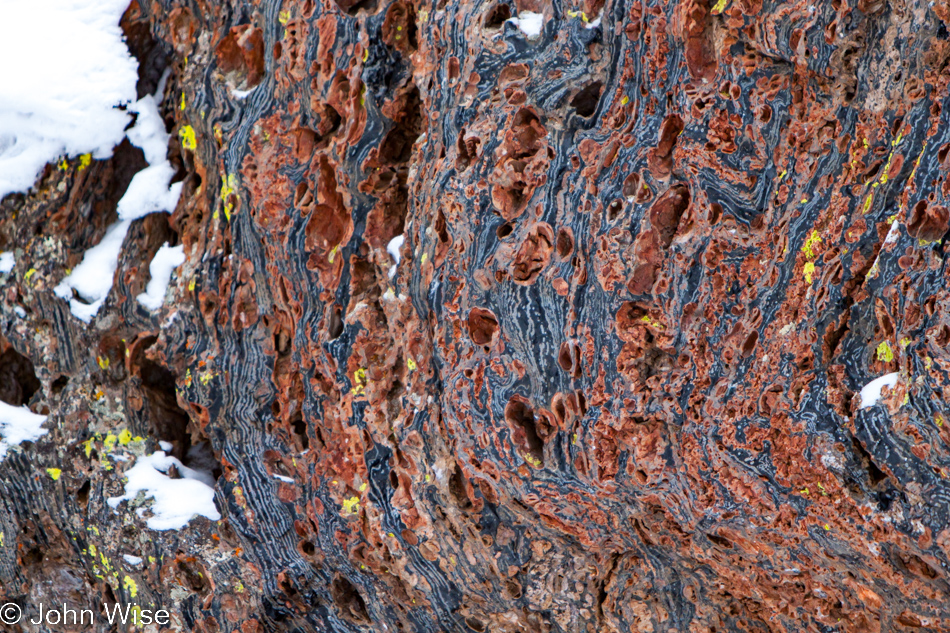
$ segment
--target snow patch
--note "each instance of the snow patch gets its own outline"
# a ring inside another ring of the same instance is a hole
[[[110,158],[114,147],[123,139],[130,116],[115,106],[131,103],[136,99],[137,61],[129,54],[119,23],[129,0],[36,0],[32,2],[0,1],[0,58],[7,61],[0,66],[0,177],[0,197],[31,188],[46,164],[65,154],[72,156],[89,153],[96,159]]]
[[[860,392],[861,402],[860,407],[861,409],[873,406],[880,400],[883,387],[886,386],[892,388],[896,385],[899,375],[896,371],[882,376],[868,383]]]
[[[136,125],[127,132],[128,140],[134,145],[142,149],[149,167],[135,174],[126,192],[118,204],[119,218],[123,220],[133,220],[155,212],[163,211],[170,212],[175,210],[184,183],[169,184],[176,172],[166,158],[169,136],[165,129],[165,125],[158,110],[158,103],[153,95],[146,95],[129,109],[137,113]]]
[[[124,496],[109,498],[106,502],[113,508],[117,508],[121,502],[134,500],[140,491],[153,500],[150,508],[153,516],[147,519],[146,525],[151,529],[159,531],[181,529],[198,514],[217,522],[221,517],[214,503],[213,477],[208,473],[194,470],[185,466],[177,459],[158,450],[151,455],[139,457],[133,467],[124,474],[127,479]],[[165,474],[174,465],[183,479],[172,479]]]
[[[127,563],[131,565],[136,566],[142,563],[143,559],[139,557],[127,554],[123,554],[123,558]]]
[[[887,234],[885,239],[885,243],[892,243],[897,241],[899,237],[900,233],[899,228],[899,222],[896,220],[894,220]]]
[[[394,264],[389,273],[389,278],[391,279],[395,276],[396,270],[401,258],[400,252],[404,242],[404,235],[399,235],[390,240],[387,246],[387,251],[394,260]]]
[[[295,483],[294,479],[293,479],[289,477],[277,474],[273,474],[272,476],[280,481],[287,483],[291,483],[291,484]]]
[[[544,18],[542,14],[528,11],[523,11],[517,16],[508,19],[525,34],[528,39],[535,39],[539,37],[543,29]]]
[[[109,227],[99,244],[86,251],[82,261],[54,290],[56,296],[70,301],[70,310],[75,317],[87,323],[95,316],[111,289],[122,245],[131,223],[128,219],[114,223]],[[80,296],[83,301],[73,297],[73,291]]]
[[[401,257],[400,252],[404,242],[404,235],[398,235],[389,242],[387,246],[387,251],[393,258],[396,265],[398,265]]]
[[[77,318],[87,323],[96,315],[111,289],[123,242],[132,221],[154,212],[172,212],[177,205],[183,183],[169,184],[175,173],[166,156],[169,139],[154,96],[146,95],[129,109],[137,113],[136,123],[127,133],[130,142],[142,149],[149,166],[136,174],[117,206],[120,220],[110,227],[100,243],[87,251],[81,264],[54,289],[56,296],[70,300],[70,311]],[[164,290],[157,300],[152,293],[161,289],[150,282],[146,291],[138,300],[149,309],[157,309],[164,302]],[[80,301],[73,297],[73,290],[85,301]],[[154,270],[151,279],[157,279]],[[159,264],[166,265],[164,259]],[[167,287],[167,276],[164,283]]]
[[[146,288],[146,292],[138,295],[137,301],[150,310],[158,310],[163,304],[173,271],[185,261],[182,245],[170,248],[166,242],[156,253],[151,262],[149,267],[151,278]]]
[[[13,252],[0,252],[0,274],[6,274],[12,271],[15,264],[15,260]]]
[[[585,24],[585,28],[589,30],[596,28],[600,26],[602,22],[603,12],[602,8],[596,19]]]
[[[47,430],[41,428],[42,424],[47,420],[47,416],[38,415],[33,413],[26,407],[16,407],[0,401],[0,461],[4,458],[9,447],[13,445],[18,445],[24,441],[33,441],[46,434]]]

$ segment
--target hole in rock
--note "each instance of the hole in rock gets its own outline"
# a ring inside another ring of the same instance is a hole
[[[490,8],[486,15],[484,26],[487,29],[499,29],[506,21],[512,17],[511,9],[507,4],[501,3],[497,3]]]
[[[474,308],[470,311],[468,320],[469,328],[472,340],[476,345],[489,345],[494,339],[498,329],[498,322],[496,317],[493,312],[487,309],[479,308]]]
[[[41,385],[35,374],[34,367],[30,360],[16,351],[13,347],[9,346],[0,356],[0,401],[18,407],[27,404],[32,397],[39,389]],[[0,349],[9,344],[0,336]]]
[[[574,239],[572,229],[565,227],[558,230],[555,247],[558,256],[563,260],[567,260],[572,254],[574,250]]]
[[[187,467],[204,472],[216,479],[222,474],[222,470],[209,442],[202,432],[191,425],[189,415],[178,405],[175,384],[175,376],[170,371],[147,356],[146,351],[158,338],[154,336],[148,336],[144,341],[133,343],[131,347],[132,351],[131,365],[135,374],[140,378],[146,403],[151,434],[158,439],[171,443],[172,449],[168,453],[176,457]]]
[[[85,508],[88,503],[89,494],[91,486],[90,481],[87,479],[77,491],[76,494],[76,499],[79,505]]]
[[[460,467],[456,464],[452,474],[449,480],[449,490],[459,507],[464,510],[470,509],[473,506],[467,494],[462,472]]]
[[[341,575],[336,575],[330,585],[330,591],[334,602],[345,619],[358,624],[368,624],[370,619],[365,601],[357,589],[348,579]]]
[[[505,410],[505,418],[512,433],[512,441],[520,451],[523,457],[530,457],[533,461],[543,465],[543,443],[538,433],[534,412],[528,401],[524,398],[516,395],[509,400]]]
[[[298,411],[294,415],[293,419],[291,421],[291,425],[293,429],[295,437],[301,451],[309,449],[308,424],[303,420],[302,413]]]
[[[589,84],[586,86],[571,99],[570,106],[582,117],[587,118],[591,116],[595,113],[600,97],[602,89],[602,83],[598,81]]]
[[[333,305],[330,312],[328,328],[329,340],[335,340],[343,333],[343,322],[341,314],[342,312],[340,305]]]

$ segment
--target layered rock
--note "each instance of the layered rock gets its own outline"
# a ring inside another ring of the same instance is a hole
[[[950,629],[950,412],[950,345],[945,238],[948,230],[947,9],[944,2],[843,0],[831,2],[601,0],[457,2],[364,1],[237,2],[160,0],[131,6],[122,22],[141,67],[140,96],[153,91],[168,68],[161,105],[182,196],[175,212],[136,220],[126,236],[112,292],[88,326],[52,290],[116,218],[116,203],[145,160],[128,142],[109,160],[47,169],[34,193],[5,198],[0,209],[0,250],[16,253],[15,269],[0,280],[2,357],[0,396],[49,416],[46,436],[10,451],[0,466],[0,594],[25,606],[58,600],[96,610],[116,602],[170,610],[175,631],[874,631]],[[153,531],[123,496],[123,475],[162,441],[181,464],[211,473],[220,520],[197,517],[180,530]],[[140,305],[153,255],[167,242],[185,253],[160,311]],[[870,407],[857,395],[868,382],[897,373]]]

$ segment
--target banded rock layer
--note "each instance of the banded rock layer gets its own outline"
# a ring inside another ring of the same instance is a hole
[[[140,67],[139,95],[153,92],[167,68],[161,110],[174,139],[168,153],[185,187],[177,209],[132,223],[111,293],[91,325],[76,320],[51,290],[116,219],[116,202],[145,161],[127,142],[108,160],[48,169],[32,194],[7,197],[0,208],[0,250],[16,252],[16,268],[0,280],[0,397],[49,415],[47,436],[9,452],[0,469],[0,596],[25,606],[61,601],[97,611],[114,602],[171,610],[174,630],[210,632],[847,631],[950,630],[950,299],[947,288],[950,10],[945,0],[708,1],[702,0],[299,0],[135,0],[122,22]],[[198,517],[178,531],[150,531],[133,505],[110,506],[136,456],[157,450],[160,439],[186,464],[211,470],[220,522]],[[163,309],[151,313],[134,300],[148,282],[151,257],[165,243],[185,246]],[[895,385],[863,409],[858,391],[875,378],[894,373]]]

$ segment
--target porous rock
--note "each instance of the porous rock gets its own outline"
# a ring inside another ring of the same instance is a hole
[[[51,291],[116,218],[115,204],[145,160],[126,142],[111,159],[46,170],[33,193],[5,198],[0,209],[0,249],[16,253],[16,268],[0,280],[0,397],[49,415],[46,436],[11,451],[0,465],[0,596],[24,606],[57,600],[97,611],[114,601],[170,610],[173,630],[257,633],[284,631],[950,631],[950,413],[950,320],[945,238],[948,230],[948,9],[946,1],[598,0],[365,0],[135,0],[123,21],[147,94],[168,68],[161,109],[173,139],[168,153],[185,188],[176,211],[135,221],[126,239],[110,297],[89,326]],[[181,530],[153,532],[131,506],[110,507],[135,456],[157,450],[161,439],[187,464],[192,446],[208,447],[220,521],[197,517]],[[149,312],[134,299],[147,285],[150,258],[167,241],[186,253],[161,311]],[[874,377],[900,373],[876,405],[861,409],[857,392]],[[542,31],[529,38],[509,17],[541,13]],[[398,266],[386,247],[402,234]],[[195,144],[177,142],[188,125]]]

